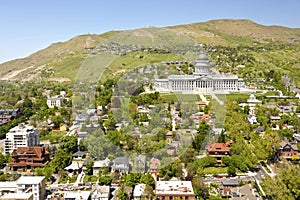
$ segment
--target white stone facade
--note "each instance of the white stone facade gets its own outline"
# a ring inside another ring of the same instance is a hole
[[[204,52],[202,52],[196,62],[195,69],[193,75],[172,75],[165,79],[156,79],[154,87],[156,91],[161,92],[186,92],[205,93],[209,93],[215,91],[237,91],[244,86],[244,81],[236,76],[234,75],[227,76],[211,74],[209,61],[207,57]]]

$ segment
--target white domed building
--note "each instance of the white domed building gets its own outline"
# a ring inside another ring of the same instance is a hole
[[[162,92],[170,92],[193,93],[201,93],[206,94],[212,92],[224,92],[237,91],[244,86],[244,81],[235,75],[228,75],[212,74],[210,70],[210,64],[208,59],[204,52],[201,52],[196,62],[195,67],[194,73],[191,75],[171,75],[164,79],[155,79],[155,91]]]

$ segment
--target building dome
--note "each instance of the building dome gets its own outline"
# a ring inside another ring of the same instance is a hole
[[[197,62],[208,62],[208,58],[205,53],[206,52],[201,51],[199,56],[197,60]]]

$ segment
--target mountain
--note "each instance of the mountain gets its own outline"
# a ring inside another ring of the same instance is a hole
[[[77,75],[77,71],[87,58],[90,57],[100,44],[105,47],[108,41],[112,41],[126,46],[132,48],[141,48],[145,47],[152,48],[159,48],[163,49],[167,46],[171,48],[182,45],[190,45],[198,43],[226,47],[234,47],[238,45],[244,45],[253,46],[259,44],[280,44],[295,45],[299,48],[300,34],[300,29],[277,26],[266,26],[255,23],[249,20],[238,20],[225,19],[221,20],[213,20],[205,22],[174,26],[163,28],[150,27],[126,31],[112,31],[101,34],[97,34],[81,35],[64,42],[55,43],[44,49],[36,52],[25,58],[13,60],[0,65],[0,80],[22,80],[26,81],[44,79],[52,81],[73,81]],[[169,57],[162,56],[160,58],[156,52],[139,53],[133,52],[128,53],[124,56],[115,57],[101,67],[106,67],[114,72],[118,71],[122,71],[122,67],[128,69],[132,68],[134,63],[138,65],[163,61],[165,59],[178,59],[181,57],[171,53]],[[291,54],[291,62],[298,63],[298,50]],[[265,59],[275,52],[270,52],[263,56],[257,55],[263,61],[270,62],[272,61]],[[286,55],[287,62],[290,62],[289,55]],[[119,51],[117,47],[112,51]],[[274,53],[280,55],[280,52]],[[93,66],[97,69],[97,65]]]

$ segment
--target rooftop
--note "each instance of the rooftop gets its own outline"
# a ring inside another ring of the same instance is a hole
[[[170,194],[175,195],[177,194],[194,195],[193,187],[192,186],[191,181],[157,181],[156,184],[156,189],[155,194],[157,195]]]
[[[238,179],[234,179],[227,178],[223,179],[221,181],[224,186],[237,186],[238,184]]]
[[[136,197],[141,197],[144,192],[146,185],[147,184],[139,184],[135,186],[134,189],[133,196]]]
[[[94,168],[107,167],[110,165],[110,161],[107,157],[105,160],[95,161],[93,166]]]
[[[33,193],[7,193],[0,197],[0,199],[30,199],[33,195]]]
[[[87,200],[89,198],[90,194],[90,192],[88,191],[79,191],[73,192],[75,191],[68,191],[70,192],[65,192],[64,195],[64,199],[68,199],[81,200]]]
[[[23,184],[27,185],[28,184],[38,184],[44,180],[46,178],[43,176],[22,176],[17,180],[17,184]]]
[[[208,145],[206,146],[208,147],[206,147],[208,151],[216,151],[225,152],[223,151],[228,152],[230,152],[230,143],[228,142],[226,143],[216,143]]]

